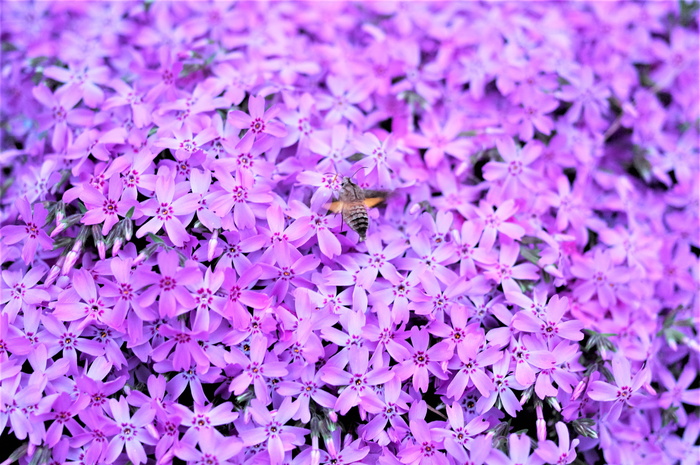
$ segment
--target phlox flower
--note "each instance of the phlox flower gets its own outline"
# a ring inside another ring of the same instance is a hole
[[[353,139],[352,144],[358,151],[365,155],[365,157],[353,165],[352,169],[355,170],[362,168],[366,168],[366,179],[381,187],[387,187],[392,186],[392,173],[398,169],[401,157],[397,147],[397,142],[391,134],[382,140],[372,133],[365,133]]]
[[[555,426],[559,440],[558,446],[552,441],[545,441],[540,443],[535,451],[535,454],[549,464],[563,465],[573,462],[577,456],[575,449],[579,442],[578,438],[571,441],[567,427],[564,423],[558,421]]]
[[[662,393],[659,399],[659,405],[665,409],[676,407],[675,411],[678,418],[679,425],[684,426],[687,421],[687,415],[682,405],[684,404],[697,406],[700,405],[700,389],[689,389],[697,375],[697,369],[689,366],[684,368],[677,380],[674,377],[665,367],[658,367],[655,373],[667,391]]]
[[[157,441],[155,435],[145,427],[151,423],[155,415],[154,411],[148,408],[142,408],[132,415],[130,414],[128,404],[123,396],[118,402],[116,399],[110,399],[110,408],[114,421],[119,429],[119,432],[110,441],[105,454],[105,460],[108,462],[114,462],[125,448],[128,457],[131,462],[136,465],[147,462],[147,456],[142,444],[154,445]]]
[[[479,245],[489,251],[493,246],[499,233],[512,239],[519,240],[525,233],[524,228],[515,222],[509,221],[519,209],[514,200],[510,199],[503,202],[494,210],[492,205],[486,202],[481,202],[479,207],[476,211],[477,215],[481,218],[484,229]]]
[[[381,445],[389,442],[389,438],[386,432],[386,427],[388,423],[393,428],[407,430],[408,426],[401,414],[406,413],[409,409],[407,402],[411,397],[401,389],[401,381],[394,376],[383,385],[384,388],[383,397],[379,397],[382,404],[380,412],[374,415],[372,419],[358,429],[360,436],[366,440],[375,440]]]
[[[112,312],[105,316],[105,321],[109,326],[121,331],[126,323],[129,345],[134,345],[142,340],[143,332],[143,321],[154,321],[158,315],[148,306],[139,305],[138,292],[142,286],[137,280],[137,275],[132,270],[133,259],[129,258],[114,257],[110,261],[109,265],[114,280],[105,280],[104,285],[100,291],[102,296],[116,300]]]
[[[149,103],[145,102],[143,95],[133,87],[130,86],[125,82],[120,79],[113,79],[109,84],[118,94],[106,99],[102,107],[103,111],[124,106],[129,106],[131,110],[133,124],[138,128],[144,128],[152,122],[152,113],[153,105]]]
[[[74,88],[78,89],[83,100],[88,107],[95,108],[100,105],[104,100],[104,92],[100,86],[108,83],[111,75],[109,66],[94,66],[90,63],[69,63],[67,69],[56,66],[49,66],[43,72],[44,76],[48,77],[58,82],[64,83],[66,88],[70,89]]]
[[[174,251],[163,251],[158,254],[157,259],[160,274],[144,269],[137,269],[136,274],[136,280],[148,288],[142,292],[137,301],[139,305],[145,308],[151,306],[158,297],[158,312],[161,317],[174,317],[195,307],[196,303],[190,292],[184,286],[195,284],[200,276],[198,269],[190,262],[183,268],[179,266],[178,254]]]
[[[81,90],[75,87],[62,87],[53,94],[46,85],[40,85],[32,89],[32,93],[37,100],[50,110],[50,114],[41,116],[39,120],[40,131],[45,131],[53,127],[51,142],[53,149],[59,152],[63,151],[72,141],[72,133],[68,125],[79,126],[91,126],[93,119],[93,112],[87,109],[75,108],[81,98]]]
[[[446,406],[449,428],[438,428],[437,431],[442,437],[445,448],[450,455],[456,459],[464,463],[468,463],[468,456],[466,451],[472,451],[472,456],[476,453],[485,453],[484,458],[489,454],[491,449],[490,444],[482,444],[482,442],[474,437],[489,428],[489,423],[481,416],[477,416],[465,424],[464,412],[462,407],[457,402],[451,405]]]
[[[499,255],[499,262],[489,268],[485,275],[491,279],[501,284],[505,287],[512,286],[517,286],[514,280],[530,280],[535,281],[539,279],[538,267],[531,263],[525,263],[515,264],[520,255],[520,245],[516,242],[502,243]]]
[[[591,299],[593,295],[597,295],[597,300],[603,308],[611,308],[617,301],[618,297],[615,291],[615,286],[627,283],[631,277],[626,267],[614,266],[611,260],[611,255],[607,250],[597,249],[592,256],[574,257],[570,272],[581,281],[574,286],[574,296],[585,302]]]
[[[605,121],[602,116],[607,112],[608,107],[607,98],[610,97],[611,93],[606,83],[596,82],[594,71],[591,67],[584,66],[574,74],[573,73],[566,76],[571,84],[563,86],[561,90],[556,95],[559,99],[573,103],[567,112],[566,116],[569,122],[573,123],[578,122],[582,115],[586,124],[593,129],[600,129],[605,126]]]
[[[198,442],[202,445],[207,442],[206,438],[212,435],[221,437],[215,427],[223,425],[233,423],[239,416],[238,412],[232,411],[233,404],[229,401],[215,406],[211,405],[201,405],[195,402],[193,411],[179,403],[172,404],[169,410],[181,418],[182,426],[189,427],[180,441],[192,445]]]
[[[303,423],[307,423],[311,420],[310,404],[311,400],[322,407],[329,408],[333,408],[338,398],[321,388],[326,384],[321,379],[321,372],[315,372],[313,365],[306,365],[301,370],[301,375],[298,381],[283,381],[278,384],[277,393],[283,396],[288,397],[296,396],[295,403],[299,405],[297,411],[293,418],[300,419]]]
[[[107,197],[93,187],[88,185],[83,187],[79,197],[85,204],[88,210],[84,215],[81,221],[84,224],[91,225],[103,223],[101,230],[103,235],[107,235],[112,228],[119,220],[119,216],[123,217],[127,216],[129,209],[138,205],[136,202],[126,199],[122,199],[123,191],[122,182],[118,175],[113,175],[109,180]]]
[[[526,335],[521,337],[518,341],[514,342],[511,347],[511,354],[512,358],[515,363],[515,377],[517,382],[524,387],[528,387],[535,383],[537,369],[550,369],[555,366],[556,360],[553,354],[547,350],[537,349],[535,338]]]
[[[434,169],[446,158],[445,155],[450,155],[458,159],[462,160],[466,159],[473,144],[467,138],[458,138],[460,132],[464,130],[462,115],[456,112],[451,112],[441,129],[436,115],[432,114],[428,114],[423,118],[419,124],[422,134],[413,133],[406,136],[405,141],[409,146],[428,149],[424,156],[426,164],[429,169]]]
[[[362,104],[367,98],[371,90],[367,86],[364,81],[360,81],[353,84],[352,80],[342,76],[331,75],[326,78],[326,83],[331,94],[320,94],[316,105],[319,110],[328,110],[324,118],[325,122],[332,125],[338,123],[344,118],[359,128],[363,127],[364,115],[356,105]]]
[[[484,413],[494,406],[497,400],[500,400],[502,407],[509,415],[514,417],[522,408],[517,398],[513,392],[513,389],[521,390],[525,388],[517,382],[515,376],[508,374],[512,371],[510,369],[511,357],[504,357],[493,365],[493,372],[490,376],[495,389],[490,392],[488,396],[481,397],[477,402],[476,407],[478,412]]]
[[[142,237],[150,233],[156,234],[164,226],[169,238],[175,246],[182,247],[190,238],[185,226],[178,217],[188,215],[197,210],[199,200],[197,194],[187,194],[175,199],[175,184],[173,175],[167,167],[161,167],[158,172],[155,191],[156,199],[151,199],[142,204],[140,208],[144,215],[151,218],[144,223],[136,232],[136,237]]]
[[[227,268],[224,273],[224,280],[221,287],[227,292],[227,297],[224,306],[222,314],[232,322],[235,328],[242,328],[250,324],[251,317],[246,307],[251,307],[257,310],[267,308],[270,303],[270,298],[266,295],[249,289],[258,279],[263,271],[258,264],[250,267],[239,275],[233,268]]]
[[[270,399],[269,390],[265,382],[265,378],[285,376],[288,372],[286,367],[287,363],[278,361],[276,356],[271,352],[267,352],[268,344],[267,339],[263,336],[255,336],[251,339],[250,346],[250,353],[249,357],[244,354],[239,350],[235,349],[228,353],[227,360],[230,364],[236,365],[243,371],[233,378],[228,390],[236,395],[242,394],[252,383],[254,387],[256,399],[260,400],[260,402],[269,403]],[[290,418],[295,414],[296,410],[290,414]]]
[[[234,127],[248,130],[242,139],[236,144],[236,148],[244,152],[249,152],[258,137],[281,137],[285,136],[287,132],[284,125],[278,121],[274,120],[281,108],[277,106],[273,106],[265,111],[265,97],[256,96],[258,97],[250,96],[248,103],[250,115],[238,110],[232,111],[228,113],[227,122]]]
[[[531,445],[531,440],[527,435],[521,434],[511,434],[508,439],[508,455],[498,450],[494,450],[490,458],[491,462],[497,465],[542,465],[545,461],[536,454],[530,455]]]
[[[413,444],[406,446],[400,450],[398,455],[402,463],[413,465],[427,465],[444,463],[445,458],[445,454],[440,452],[442,440],[437,429],[429,427],[425,420],[417,419],[410,421],[410,429],[413,439]]]
[[[530,141],[522,147],[518,147],[511,137],[497,139],[496,145],[503,161],[491,161],[484,166],[484,178],[489,181],[494,182],[498,181],[497,188],[499,199],[509,199],[514,197],[524,190],[531,191],[539,190],[540,174],[530,166],[542,154],[543,145],[536,141]]]
[[[487,367],[492,365],[503,357],[503,353],[496,347],[488,347],[484,345],[485,338],[482,330],[476,330],[472,329],[469,333],[465,331],[462,342],[456,345],[456,350],[458,357],[451,359],[448,367],[452,370],[457,370],[453,378],[447,386],[446,395],[453,399],[461,398],[466,389],[473,386],[484,396],[489,396],[494,391],[495,387],[486,370]]]
[[[412,377],[412,384],[415,389],[420,392],[424,392],[428,390],[430,379],[429,373],[440,379],[448,379],[438,362],[442,362],[451,359],[451,352],[445,347],[437,346],[429,347],[429,333],[424,330],[420,330],[419,327],[414,327],[411,332],[411,340],[413,344],[409,349],[410,355],[394,368],[394,372],[402,381]]]
[[[6,270],[2,271],[2,280],[5,284],[0,291],[0,302],[3,306],[3,315],[7,315],[9,324],[13,322],[21,309],[45,302],[50,301],[51,297],[48,292],[42,289],[35,288],[47,271],[45,268],[38,266],[28,270],[23,276],[21,271],[14,271]]]
[[[583,327],[583,323],[577,320],[561,321],[564,314],[568,309],[569,301],[567,297],[561,298],[555,295],[551,297],[547,305],[543,314],[536,316],[531,311],[522,311],[517,313],[514,318],[512,323],[515,328],[521,331],[535,333],[549,343],[554,342],[553,338],[558,337],[569,340],[575,341],[579,341],[583,339],[583,334],[581,330]],[[523,308],[527,308],[528,304],[527,300],[519,297],[524,295],[518,293],[511,293],[508,300],[514,301]]]
[[[334,407],[342,415],[346,414],[351,408],[356,406],[371,413],[379,413],[382,408],[382,403],[374,389],[374,386],[385,383],[394,377],[394,373],[387,367],[370,369],[368,363],[369,352],[367,348],[361,347],[356,350],[355,356],[349,358],[350,370],[344,370],[344,366],[348,363],[347,359],[327,363],[322,369],[321,379],[331,385],[344,387],[337,400]]]
[[[242,170],[235,173],[235,178],[229,173],[217,168],[215,172],[219,183],[219,191],[211,195],[210,208],[219,218],[225,218],[233,209],[233,222],[224,220],[221,222],[225,229],[250,229],[254,227],[256,218],[250,204],[264,204],[272,201],[272,196],[269,187],[258,182],[256,186],[256,179],[252,174]]]
[[[106,323],[111,320],[108,314],[112,312],[111,302],[101,298],[98,294],[98,288],[91,273],[84,269],[73,271],[72,282],[73,288],[65,291],[59,296],[53,316],[61,321],[79,321],[77,328],[81,330],[93,323]]]
[[[264,404],[256,399],[251,400],[250,413],[254,421],[260,426],[240,431],[240,437],[246,447],[266,442],[271,465],[281,465],[284,459],[285,451],[293,450],[295,446],[303,444],[304,440],[304,435],[308,433],[308,429],[285,425],[293,416],[298,406],[293,403],[290,398],[285,398],[277,410],[270,412]]]
[[[625,404],[633,406],[640,401],[641,394],[636,392],[645,384],[649,382],[650,373],[648,368],[643,368],[637,372],[633,378],[631,378],[631,368],[629,360],[622,353],[618,352],[613,356],[612,363],[612,368],[615,385],[602,381],[593,381],[589,388],[588,395],[591,399],[602,402],[608,402],[615,401],[610,411],[609,418],[612,421],[618,418]]]
[[[24,226],[16,225],[8,225],[0,228],[0,233],[3,243],[11,245],[24,240],[21,256],[26,265],[33,262],[38,246],[47,251],[53,247],[53,241],[43,229],[47,216],[47,212],[44,206],[40,203],[31,205],[25,196],[16,200],[16,205],[20,217],[25,224]]]
[[[161,362],[167,358],[170,358],[174,370],[183,370],[189,368],[194,364],[197,369],[197,373],[203,373],[207,371],[210,365],[210,359],[204,351],[201,342],[207,338],[208,334],[208,328],[201,330],[191,330],[185,326],[184,322],[180,321],[171,325],[162,324],[159,328],[159,334],[165,338],[165,341],[158,345],[153,347],[151,357],[154,362]]]

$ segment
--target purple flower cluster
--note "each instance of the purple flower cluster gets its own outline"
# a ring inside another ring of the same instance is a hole
[[[698,345],[700,120],[698,9],[688,2],[454,3],[144,2],[6,2],[2,8],[1,221],[0,426],[3,444],[17,444],[4,463],[157,464],[379,464],[383,465],[631,463],[696,464],[700,453],[700,349]],[[329,210],[348,177],[362,189],[389,193],[381,206],[370,209],[366,241]]]

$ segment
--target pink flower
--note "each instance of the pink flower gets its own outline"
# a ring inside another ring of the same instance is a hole
[[[37,203],[33,205],[33,210],[26,197],[18,198],[15,204],[19,213],[21,219],[25,222],[25,226],[15,225],[8,225],[1,228],[2,242],[6,244],[14,244],[24,240],[21,256],[26,265],[33,262],[37,248],[40,246],[45,250],[50,250],[53,246],[53,241],[43,229],[47,215],[47,211],[41,203]]]
[[[253,420],[260,426],[241,430],[239,435],[246,447],[266,442],[271,465],[281,465],[284,459],[285,451],[292,450],[295,445],[300,445],[304,443],[304,435],[310,431],[304,428],[289,426],[285,425],[293,416],[298,407],[289,398],[285,398],[280,407],[275,412],[270,412],[264,404],[256,399],[251,400],[250,411]]]
[[[72,139],[72,133],[69,129],[68,125],[79,126],[88,126],[92,123],[94,113],[87,109],[82,109],[74,108],[81,98],[81,94],[79,89],[75,87],[63,87],[57,90],[53,95],[46,85],[40,85],[32,89],[33,96],[51,111],[51,115],[42,115],[39,119],[40,131],[45,131],[53,127],[54,129],[51,140],[51,144],[54,149],[59,152],[64,150]]]
[[[105,460],[113,464],[125,448],[130,461],[136,465],[147,462],[147,456],[142,444],[154,445],[158,440],[145,426],[151,424],[155,415],[155,411],[145,407],[141,408],[132,415],[130,414],[128,404],[123,396],[118,402],[116,399],[110,399],[110,409],[115,422],[120,429],[119,433],[111,439],[105,455]]]
[[[141,94],[126,83],[120,79],[115,79],[110,82],[109,86],[116,90],[118,95],[110,97],[105,101],[102,107],[105,110],[116,108],[127,105],[131,107],[133,124],[138,128],[144,128],[152,122],[152,113],[153,107],[150,103],[145,103]]]
[[[158,311],[161,317],[174,317],[195,307],[196,303],[189,291],[184,286],[193,285],[201,277],[197,267],[190,261],[184,269],[179,266],[178,255],[175,251],[165,251],[158,254],[157,261],[160,274],[146,270],[137,270],[136,275],[136,280],[144,286],[150,286],[138,297],[138,304],[143,307],[149,307],[158,296]]]
[[[120,176],[115,174],[110,178],[107,197],[93,187],[88,185],[84,186],[79,196],[89,210],[84,215],[81,221],[84,224],[91,225],[103,223],[101,231],[103,235],[107,235],[112,228],[119,220],[119,216],[125,217],[132,206],[137,206],[138,202],[127,200],[121,200],[123,191]]]
[[[274,106],[265,111],[265,98],[250,96],[248,104],[250,115],[237,110],[229,112],[227,120],[228,124],[241,129],[249,129],[235,147],[245,153],[250,151],[256,138],[265,134],[275,137],[282,137],[286,135],[286,129],[282,123],[273,120],[279,112],[280,108]]]
[[[536,455],[543,459],[546,463],[560,465],[568,464],[572,462],[577,458],[576,447],[579,443],[579,439],[575,439],[570,442],[567,426],[561,422],[557,422],[555,426],[559,440],[558,446],[552,441],[548,440],[540,443],[538,447],[535,451]]]
[[[175,194],[175,185],[173,176],[167,167],[161,167],[158,172],[156,183],[156,199],[151,199],[142,204],[141,211],[147,216],[153,217],[137,230],[136,237],[142,237],[149,233],[157,233],[164,225],[168,236],[175,246],[182,247],[190,238],[183,223],[178,217],[188,215],[196,211],[198,203],[197,194],[187,194],[173,201]]]
[[[43,72],[44,76],[66,84],[64,87],[71,89],[74,88],[78,89],[83,100],[87,106],[94,108],[101,104],[104,99],[104,93],[100,86],[106,84],[109,80],[111,72],[109,66],[92,66],[86,62],[82,64],[68,64],[68,69],[55,66],[49,66]]]
[[[544,146],[537,141],[531,141],[521,148],[516,145],[512,138],[498,139],[496,143],[499,152],[504,162],[491,161],[484,166],[483,175],[486,180],[499,183],[497,190],[501,199],[513,198],[523,191],[535,191],[540,190],[540,178],[539,172],[529,166],[541,155]]]
[[[647,368],[640,369],[632,379],[630,361],[621,353],[617,352],[613,357],[612,362],[612,369],[615,385],[602,381],[593,381],[589,388],[588,395],[591,399],[602,402],[615,402],[610,411],[609,416],[610,422],[618,418],[622,410],[624,404],[632,406],[638,404],[641,399],[641,394],[636,393],[642,386],[650,381],[651,373]]]
[[[2,279],[5,284],[0,291],[0,304],[4,304],[3,314],[7,314],[9,318],[9,323],[12,323],[20,310],[25,307],[39,304],[43,302],[51,300],[50,294],[43,289],[33,289],[39,281],[46,273],[46,268],[42,267],[34,267],[26,272],[23,276],[20,271],[12,271],[8,270],[2,271]]]
[[[479,245],[489,251],[494,245],[498,232],[512,239],[519,240],[525,233],[524,228],[518,224],[508,221],[519,209],[514,200],[509,199],[501,203],[494,212],[491,203],[481,202],[476,212],[483,222],[484,226],[484,231]]]
[[[451,155],[459,160],[465,160],[469,154],[473,146],[472,142],[466,138],[459,138],[460,132],[464,130],[463,125],[463,119],[461,114],[456,112],[451,112],[442,129],[438,124],[437,118],[433,113],[428,113],[419,123],[422,134],[413,133],[406,136],[406,142],[409,146],[427,149],[424,158],[428,168],[433,169],[437,167],[445,158],[446,154]]]

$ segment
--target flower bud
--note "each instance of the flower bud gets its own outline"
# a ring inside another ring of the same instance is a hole
[[[66,255],[66,259],[62,267],[61,274],[63,275],[67,275],[76,263],[79,257],[79,252],[72,250]]]
[[[588,380],[588,378],[583,378],[577,385],[574,389],[571,398],[572,402],[573,401],[579,398],[582,394],[586,388]]]
[[[52,266],[45,280],[44,285],[46,286],[50,285],[57,279],[60,274],[61,270],[61,265],[65,259],[65,256],[62,256],[56,264]]]
[[[133,222],[130,218],[126,218],[123,220],[123,232],[124,238],[126,241],[130,241],[133,235]]]
[[[543,412],[543,408],[541,403],[537,401],[536,408],[536,412],[537,418],[536,422],[537,438],[539,442],[545,441],[547,436],[546,427],[546,423],[544,419]]]
[[[207,260],[209,261],[213,260],[218,242],[219,231],[217,228],[212,234],[212,235],[208,242],[207,255]]]
[[[122,245],[123,245],[123,241],[121,237],[117,237],[114,241],[114,242],[111,253],[112,253],[112,256],[116,256],[121,249]]]

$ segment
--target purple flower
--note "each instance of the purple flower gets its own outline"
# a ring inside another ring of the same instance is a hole
[[[49,293],[41,289],[35,289],[36,285],[46,273],[47,269],[40,267],[34,267],[26,272],[23,277],[21,271],[12,271],[8,270],[2,271],[2,279],[5,284],[0,292],[0,304],[4,304],[3,314],[7,315],[11,324],[21,309],[47,301],[51,300]]]
[[[313,366],[307,365],[302,369],[299,381],[283,381],[278,384],[277,393],[286,397],[297,396],[296,402],[299,406],[293,419],[299,419],[304,423],[309,423],[311,416],[309,406],[312,399],[317,404],[326,408],[333,408],[338,398],[321,388],[326,384],[321,379],[321,372],[314,372]]]
[[[87,63],[69,63],[67,69],[56,66],[49,66],[43,72],[44,76],[48,77],[56,81],[64,83],[67,89],[78,88],[83,100],[87,106],[94,108],[100,105],[104,99],[104,92],[99,86],[109,83],[110,69],[106,66],[92,66]]]
[[[502,162],[491,161],[484,166],[484,179],[496,183],[500,198],[507,199],[515,197],[522,190],[537,190],[540,183],[540,176],[537,171],[529,166],[541,155],[543,147],[537,142],[531,141],[521,148],[510,138],[503,139],[499,138],[496,142],[499,154],[504,158]]]
[[[59,152],[65,149],[72,139],[72,134],[68,125],[79,126],[91,126],[93,119],[93,112],[87,109],[74,108],[81,98],[81,93],[79,89],[75,87],[62,87],[52,94],[48,87],[44,85],[40,85],[32,89],[33,96],[46,107],[50,109],[50,115],[41,116],[39,123],[42,132],[54,127],[51,140],[51,144],[54,150]]]
[[[429,114],[419,123],[422,134],[411,134],[406,137],[406,141],[409,146],[421,148],[428,148],[424,156],[427,167],[433,169],[437,167],[448,154],[458,159],[465,159],[472,147],[472,143],[467,138],[458,138],[459,134],[463,129],[462,124],[462,115],[456,112],[452,112],[447,119],[443,128],[439,127],[437,119],[435,115]]]
[[[200,276],[198,269],[193,266],[178,267],[178,254],[173,251],[158,253],[157,261],[160,274],[145,270],[136,270],[136,278],[145,286],[150,286],[138,297],[138,304],[144,308],[149,307],[158,297],[158,311],[161,317],[174,317],[196,306],[195,300],[185,286],[195,284]]]
[[[373,387],[385,383],[394,377],[394,373],[390,371],[388,367],[383,367],[371,370],[368,364],[368,349],[361,347],[356,350],[355,356],[349,358],[350,370],[345,372],[344,368],[347,361],[329,362],[322,369],[321,379],[331,385],[345,387],[339,395],[334,408],[343,415],[349,411],[351,407],[357,406],[371,413],[379,413],[382,408],[382,403]]]
[[[282,137],[286,135],[286,129],[282,123],[273,120],[280,111],[280,107],[274,106],[265,111],[265,98],[249,96],[248,104],[250,115],[237,110],[228,113],[227,122],[231,125],[240,129],[246,129],[248,130],[244,136],[235,147],[244,152],[250,151],[256,139],[261,135],[267,135],[275,137]]]
[[[540,465],[545,462],[536,454],[530,455],[531,444],[531,440],[527,435],[521,434],[511,434],[508,441],[509,449],[509,456],[495,449],[490,458],[496,465]]]
[[[293,416],[298,407],[287,397],[276,411],[270,412],[265,405],[256,399],[251,401],[250,413],[254,421],[260,426],[240,431],[240,437],[246,447],[266,442],[271,465],[280,465],[284,458],[285,451],[293,450],[295,445],[301,445],[304,441],[304,436],[309,430],[299,427],[287,426],[286,424]]]
[[[241,395],[252,383],[255,391],[256,398],[262,402],[269,403],[270,399],[269,388],[265,382],[265,378],[276,377],[281,377],[287,375],[286,363],[277,360],[274,354],[267,351],[268,346],[267,339],[263,336],[255,336],[251,339],[250,346],[250,355],[248,357],[237,349],[232,350],[227,357],[227,361],[241,369],[241,372],[233,378],[228,390],[236,395]]]
[[[156,413],[152,410],[147,408],[142,408],[132,415],[129,412],[129,408],[125,398],[122,397],[118,402],[116,399],[110,399],[110,407],[114,422],[120,431],[110,441],[105,456],[105,460],[109,462],[114,462],[125,448],[130,461],[135,464],[145,463],[148,459],[142,444],[154,445],[158,439],[144,426],[150,425]]]
[[[442,440],[437,429],[432,428],[423,420],[418,419],[410,421],[410,428],[413,438],[413,444],[405,447],[398,453],[401,463],[413,465],[424,465],[444,463],[445,457],[444,453],[440,452]]]
[[[565,339],[575,341],[579,341],[583,339],[583,334],[580,332],[583,327],[583,323],[575,320],[566,321],[562,322],[561,320],[567,309],[569,301],[567,297],[553,296],[546,305],[544,313],[537,316],[530,311],[522,311],[517,313],[514,317],[512,323],[515,328],[521,331],[535,333],[540,337],[551,343],[556,336]],[[523,308],[527,308],[530,306],[527,298],[521,294],[517,293],[506,294],[510,300],[515,302]]]
[[[495,363],[493,367],[492,382],[495,388],[488,396],[484,396],[479,399],[476,406],[478,411],[484,413],[488,411],[495,403],[499,398],[505,411],[510,415],[514,417],[518,411],[523,410],[512,389],[522,390],[524,388],[518,382],[513,375],[509,375],[510,371],[510,357],[503,357],[499,362]]]
[[[210,463],[223,465],[237,463],[231,460],[240,453],[243,446],[241,441],[237,438],[225,438],[208,430],[199,434],[198,440],[200,448],[197,450],[193,441],[188,441],[183,438],[176,446],[174,452],[175,456],[183,460],[190,462],[206,464]]]
[[[631,378],[631,368],[630,363],[624,355],[618,352],[614,356],[612,360],[612,367],[615,385],[602,381],[596,381],[592,382],[589,388],[588,395],[593,400],[604,402],[614,402],[609,414],[609,418],[613,420],[619,416],[624,404],[634,406],[636,402],[640,401],[640,394],[636,392],[645,384],[649,382],[650,373],[648,369],[644,368],[638,371],[635,376]]]
[[[429,339],[429,333],[414,326],[411,332],[411,340],[413,344],[409,350],[410,355],[399,364],[394,370],[396,374],[402,381],[412,376],[412,383],[414,388],[420,392],[424,392],[428,390],[429,378],[429,373],[440,379],[447,379],[443,369],[438,363],[451,359],[451,353],[446,347],[434,346],[428,349]]]
[[[535,452],[536,455],[543,459],[546,463],[559,465],[568,464],[574,461],[577,456],[575,449],[580,440],[576,439],[570,442],[568,429],[565,424],[561,422],[557,422],[555,426],[559,439],[559,443],[558,447],[553,441],[547,441],[541,442]]]
[[[197,210],[198,200],[196,194],[187,194],[174,200],[175,192],[174,178],[166,166],[159,169],[156,181],[156,198],[145,202],[141,207],[143,214],[152,218],[137,230],[136,237],[142,237],[149,233],[156,234],[164,225],[168,236],[174,245],[181,247],[190,239],[190,235],[186,232],[185,226],[178,217],[190,214]]]
[[[494,364],[504,356],[496,347],[484,347],[485,338],[482,329],[475,330],[473,328],[470,332],[458,333],[462,342],[456,345],[458,358],[451,360],[448,366],[451,370],[458,370],[447,387],[446,396],[455,399],[461,398],[464,392],[468,387],[475,386],[483,396],[489,396],[495,388],[493,383],[487,374],[485,368]],[[456,312],[453,307],[453,314]]]
[[[489,428],[489,424],[483,417],[479,416],[471,420],[465,426],[464,412],[461,406],[456,403],[446,407],[450,429],[444,428],[438,428],[437,432],[442,435],[444,446],[448,453],[457,460],[467,463],[468,459],[467,451],[471,450],[473,454],[477,452],[483,452],[485,458],[489,453],[491,448],[485,444],[476,444],[481,441],[475,440],[475,436]]]
[[[24,245],[22,251],[22,258],[26,264],[32,263],[39,245],[45,250],[51,249],[54,243],[49,237],[46,232],[42,229],[46,220],[47,212],[41,203],[33,205],[33,210],[26,197],[16,200],[17,209],[21,218],[25,222],[25,226],[15,225],[8,225],[0,228],[3,243],[8,244],[14,244],[24,240]]]
[[[216,173],[220,189],[217,195],[212,196],[211,200],[207,200],[211,204],[211,209],[217,216],[224,218],[233,210],[233,223],[224,219],[221,224],[227,229],[234,230],[233,224],[240,229],[250,229],[254,227],[256,219],[251,204],[264,204],[272,200],[269,187],[262,184],[256,185],[256,180],[251,173],[244,171],[237,172],[235,178],[230,174],[219,169]]]

